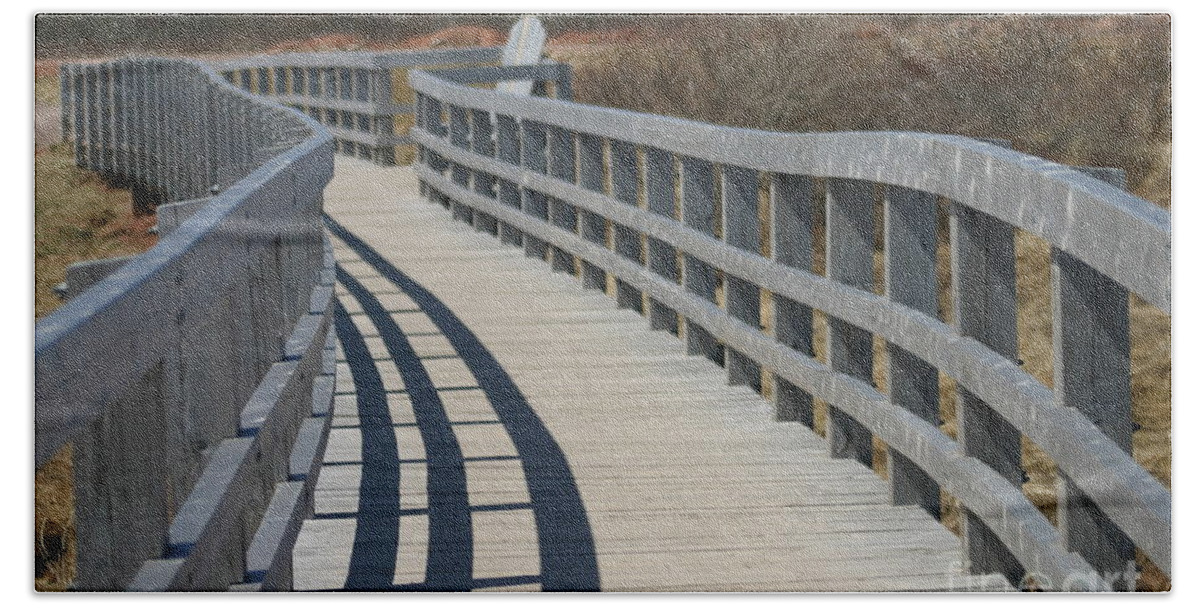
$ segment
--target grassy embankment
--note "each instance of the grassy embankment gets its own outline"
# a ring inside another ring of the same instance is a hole
[[[1127,171],[1129,190],[1169,210],[1171,148],[1170,25],[1167,17],[1061,17],[863,16],[780,18],[682,17],[666,30],[654,25],[617,44],[551,47],[551,56],[575,64],[577,98],[584,102],[743,127],[795,132],[867,130],[911,130],[1012,140],[1015,149],[1069,165],[1121,167]],[[1132,295],[1130,303],[1134,416],[1139,427],[1134,436],[1134,457],[1169,488],[1171,481],[1170,317]],[[1053,386],[1049,245],[1038,237],[1018,232],[1019,355],[1027,371],[1047,386]],[[1057,505],[1055,465],[1035,444],[1024,440],[1023,465],[1029,478],[1024,491],[1053,522]],[[939,242],[942,318],[950,322],[948,241],[943,210]],[[955,382],[942,376],[943,431],[955,436]],[[882,391],[887,389],[885,345],[876,339],[875,382]],[[1142,559],[1145,568],[1140,588],[1168,589],[1169,581]],[[815,272],[824,270],[823,216],[817,209]],[[952,530],[960,527],[960,510],[948,496],[943,517]],[[886,475],[886,449],[877,441],[875,471]],[[817,353],[824,358],[823,315],[817,313]],[[877,254],[876,287],[882,293],[882,258]],[[818,431],[822,433],[826,405],[818,404]]]

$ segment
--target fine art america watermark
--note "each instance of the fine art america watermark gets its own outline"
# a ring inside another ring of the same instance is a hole
[[[1034,570],[1027,571],[1022,579],[1019,591],[1030,591],[1090,592],[1095,591],[1136,591],[1138,572],[1135,561],[1128,561],[1124,570],[1113,572],[1098,573],[1091,571],[1083,571],[1071,572],[1061,577],[1053,576]],[[953,569],[947,573],[948,589],[957,592],[971,592],[994,591],[1007,587],[1007,582],[1002,574],[979,575],[966,575],[963,570]]]

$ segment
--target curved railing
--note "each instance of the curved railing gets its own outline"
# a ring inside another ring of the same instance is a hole
[[[224,60],[210,64],[232,84],[303,112],[324,125],[334,137],[337,152],[368,159],[380,164],[407,164],[403,148],[413,143],[405,132],[412,121],[413,109],[411,93],[405,86],[394,86],[393,82],[407,70],[419,67],[494,64],[501,59],[501,49],[494,47],[476,47],[383,52],[357,51],[260,55]]]
[[[604,289],[612,279],[619,304],[645,312],[653,327],[681,334],[691,352],[724,364],[731,382],[760,387],[766,371],[781,419],[813,423],[813,398],[830,404],[826,428],[832,455],[872,463],[873,436],[886,442],[893,501],[920,505],[937,518],[943,489],[964,505],[964,555],[973,572],[1003,572],[1015,585],[1031,577],[1040,588],[1123,589],[1137,549],[1170,575],[1171,494],[1132,458],[1128,292],[1170,313],[1170,220],[1168,212],[1121,190],[1122,172],[1074,169],[969,138],[915,133],[786,134],[747,130],[480,89],[465,83],[528,77],[494,68],[410,73],[417,97],[416,141],[422,194],[455,209],[455,214],[580,278],[587,287]],[[1052,245],[1055,389],[1046,388],[1016,361],[1015,229],[1034,234]],[[1022,435],[1048,452],[1062,474],[1057,527],[1023,495],[1020,461]],[[937,261],[939,198],[948,216],[953,324],[939,319]],[[957,441],[940,430],[938,372],[957,381]],[[824,190],[825,273],[814,272],[814,193]],[[887,342],[890,388],[885,395],[872,382],[874,336]],[[828,317],[827,363],[814,358],[813,310]],[[884,286],[875,293],[876,205],[882,205]]]
[[[160,205],[160,240],[153,248],[127,262],[37,324],[35,343],[35,460],[39,468],[68,441],[73,445],[78,559],[76,589],[138,590],[288,588],[291,547],[301,521],[310,511],[316,466],[327,432],[333,389],[333,334],[328,331],[333,289],[332,254],[321,230],[322,192],[332,175],[333,139],[320,125],[298,113],[235,89],[204,64],[178,60],[148,59],[62,67],[64,135],[74,143],[77,164],[133,189],[136,206],[145,213]]]

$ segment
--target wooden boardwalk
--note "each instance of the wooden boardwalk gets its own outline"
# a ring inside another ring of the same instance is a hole
[[[315,494],[315,516],[304,523],[293,555],[296,590],[363,589],[505,590],[582,589],[667,591],[916,590],[995,587],[962,572],[960,540],[917,508],[889,506],[886,482],[854,461],[830,459],[824,441],[799,424],[774,422],[772,407],[748,388],[727,386],[724,371],[701,357],[689,356],[674,335],[650,331],[644,318],[539,261],[524,257],[522,250],[453,220],[447,210],[418,197],[413,172],[340,157],[325,200],[339,266],[337,327],[340,341],[335,417]]]

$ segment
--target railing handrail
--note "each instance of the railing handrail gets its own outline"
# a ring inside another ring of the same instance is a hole
[[[417,125],[411,133],[423,159],[417,174],[429,196],[486,217],[483,226],[524,239],[530,256],[549,244],[553,258],[574,256],[614,276],[629,289],[639,290],[725,344],[732,357],[745,357],[846,412],[982,516],[984,522],[1028,570],[1050,573],[1059,582],[1081,575],[1098,589],[1109,584],[1061,543],[1058,531],[1009,480],[979,460],[962,457],[961,448],[932,423],[896,406],[866,380],[833,368],[762,333],[756,325],[729,311],[718,306],[712,293],[701,294],[643,264],[638,241],[607,247],[599,233],[588,236],[583,215],[602,219],[716,270],[877,335],[945,373],[1042,448],[1113,523],[1166,572],[1170,572],[1171,493],[1078,408],[1063,407],[1061,395],[1038,382],[986,336],[976,337],[940,321],[934,311],[914,309],[857,285],[763,257],[756,251],[757,235],[720,238],[687,222],[688,193],[677,193],[683,216],[639,204],[637,190],[649,194],[651,151],[680,161],[680,188],[688,190],[688,162],[706,164],[709,178],[720,177],[736,196],[757,198],[758,184],[743,172],[871,182],[941,197],[1044,239],[1065,256],[1076,258],[1170,314],[1170,213],[1078,170],[966,137],[920,133],[876,132],[793,134],[741,129],[546,98],[519,97],[463,85],[466,69],[448,72],[412,70],[408,78],[417,95]],[[639,145],[645,152],[642,177],[636,177]],[[604,139],[612,142],[610,156],[603,155]],[[581,213],[578,233],[572,218]],[[631,306],[641,309],[640,294]]]
[[[229,84],[210,67],[198,60],[151,58],[137,60],[147,64],[158,62],[186,65],[198,70],[220,89],[266,108],[284,112],[311,132],[305,139],[263,163],[236,183],[214,196],[201,211],[188,219],[175,231],[161,239],[155,246],[37,322],[35,326],[35,360],[54,355],[53,351],[86,327],[91,320],[125,300],[138,297],[137,288],[145,282],[162,275],[167,268],[181,259],[249,196],[286,166],[329,142],[332,136],[317,122],[299,112],[251,94]],[[96,401],[77,401],[70,412],[54,412],[59,416],[49,417],[42,407],[35,408],[35,466],[39,468],[75,434],[101,413],[104,401],[113,392],[104,389],[73,392],[78,397],[98,393]],[[50,368],[38,368],[38,374],[49,373]]]
[[[74,140],[76,163],[133,192],[135,211],[150,213],[155,206],[179,200],[184,208],[164,219],[159,243],[125,263],[36,324],[35,347],[35,465],[40,467],[69,440],[73,442],[77,562],[75,587],[87,590],[166,590],[283,589],[291,586],[291,551],[300,521],[311,511],[315,466],[327,436],[333,392],[334,348],[329,330],[333,289],[333,257],[321,223],[322,192],[333,172],[333,137],[320,124],[295,111],[233,87],[208,66],[195,61],[151,58],[62,67],[64,139]]]
[[[782,133],[709,124],[691,120],[540,97],[529,98],[464,86],[426,71],[414,70],[409,74],[413,89],[448,103],[654,148],[697,159],[772,172],[831,178],[860,179],[934,193],[993,216],[1041,238],[1105,273],[1165,312],[1170,313],[1171,253],[1171,216],[1165,209],[1064,165],[964,136],[909,132]],[[1121,255],[1104,239],[1087,239],[1105,228],[1121,229],[1133,239],[1122,243]],[[1025,189],[996,197],[984,196],[1006,181]],[[942,167],[973,169],[971,181],[963,181],[950,172],[930,172]],[[836,158],[854,159],[859,165],[838,165]]]

